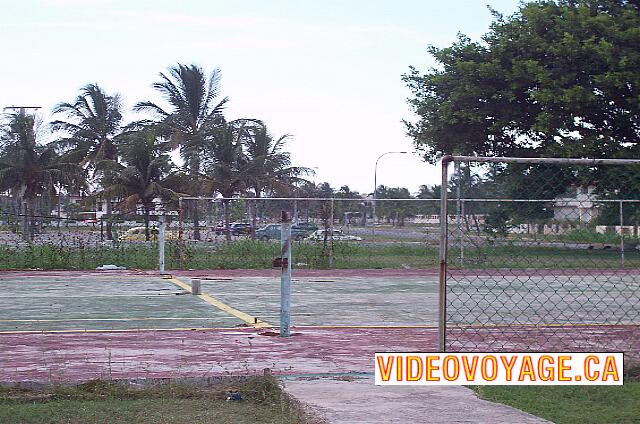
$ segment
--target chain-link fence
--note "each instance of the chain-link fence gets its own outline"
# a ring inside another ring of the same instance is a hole
[[[171,223],[173,231],[177,231],[177,237],[167,245],[167,267],[178,269],[227,268],[269,268],[280,251],[280,217],[282,211],[287,211],[292,218],[293,266],[299,268],[421,268],[436,266],[439,238],[438,199],[367,199],[249,198],[219,199],[213,198],[182,198],[180,204],[179,219]]]
[[[441,274],[445,309],[441,311],[441,347],[449,351],[472,350],[596,350],[623,351],[637,355],[640,348],[640,270],[639,236],[640,232],[640,161],[448,157],[443,162],[442,213],[449,218],[442,225]]]
[[[158,254],[159,224],[157,216],[150,216],[147,224],[143,215],[134,213],[129,214],[113,213],[98,218],[92,217],[84,219],[57,215],[48,215],[35,211],[31,213],[0,212],[0,270],[15,269],[93,269],[106,265],[110,268],[119,267],[130,269],[158,269]]]

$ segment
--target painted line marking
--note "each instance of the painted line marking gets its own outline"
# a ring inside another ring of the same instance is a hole
[[[213,306],[240,319],[252,327],[257,328],[274,327],[269,324],[261,320],[254,316],[245,313],[234,308],[211,296],[205,293],[196,296]],[[174,276],[167,280],[172,282],[189,293],[191,293],[191,287]]]
[[[452,329],[463,330],[473,328],[471,329],[494,328],[514,328],[516,329],[521,327],[532,328],[538,327],[542,328],[571,327],[605,327],[609,328],[628,327],[640,326],[640,323],[618,323],[614,324],[606,323],[542,323],[538,324],[530,323],[518,324],[514,323],[512,324],[478,324],[458,325],[448,324],[446,329]]]
[[[222,331],[239,330],[249,328],[251,328],[242,326],[243,327],[208,327],[196,328],[190,327],[168,328],[149,328],[127,329],[78,329],[56,330],[26,330],[4,331],[0,331],[0,335],[40,334],[45,334],[90,333],[124,333],[147,332],[174,331]]]
[[[220,317],[196,317],[192,318],[184,317],[143,317],[121,318],[79,318],[57,319],[0,319],[0,323],[6,323],[27,322],[36,323],[59,322],[83,322],[106,321],[115,321],[119,322],[134,321],[160,321],[164,320],[173,321],[205,320],[228,319],[234,319],[234,317],[224,316]]]
[[[167,297],[176,296],[176,293],[171,292],[171,293],[138,294],[118,294],[96,295],[65,295],[61,294],[53,295],[24,295],[0,296],[0,299],[6,298],[7,299],[39,298],[46,299],[70,299],[74,298],[85,299],[101,298],[124,297],[154,297],[152,298],[161,297]]]
[[[234,331],[249,329],[253,327],[241,326],[239,327],[207,327],[197,328],[189,327],[167,328],[148,328],[126,329],[79,329],[57,330],[26,330],[0,331],[0,335],[4,335],[53,334],[95,333],[130,333],[151,332],[174,331]],[[438,326],[314,326],[311,325],[307,326],[293,326],[292,329],[413,329],[431,329],[436,330]],[[616,325],[611,328],[622,327],[627,327],[627,325]],[[270,327],[274,329],[279,327]]]

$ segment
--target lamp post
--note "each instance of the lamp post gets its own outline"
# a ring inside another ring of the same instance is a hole
[[[375,163],[374,174],[374,180],[373,203],[373,215],[374,225],[377,220],[376,209],[376,202],[377,180],[377,169],[379,160],[386,155],[391,154],[406,154],[409,152],[403,151],[390,151],[382,154],[378,157]]]

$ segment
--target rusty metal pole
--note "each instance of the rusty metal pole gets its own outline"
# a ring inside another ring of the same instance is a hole
[[[461,211],[462,207],[461,198],[461,184],[462,180],[460,163],[455,161],[454,166],[455,172],[454,170],[456,189],[456,225],[458,242],[459,256],[459,261],[461,267],[462,265],[462,254],[462,240],[461,217]]]
[[[281,216],[281,271],[280,326],[280,337],[290,337],[291,315],[291,227],[291,217],[287,211],[282,211]]]
[[[440,352],[444,352],[446,344],[446,285],[447,263],[448,214],[447,200],[448,182],[448,167],[451,157],[444,156],[441,163],[442,171],[440,221],[440,239],[439,262],[439,284],[438,337],[438,348]]]

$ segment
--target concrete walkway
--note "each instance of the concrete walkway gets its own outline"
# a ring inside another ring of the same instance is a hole
[[[331,424],[411,423],[415,424],[438,423],[537,424],[550,422],[513,408],[479,399],[471,389],[459,386],[443,386],[439,387],[419,386],[374,386],[373,376],[369,378],[345,378],[285,379],[282,383],[287,392]]]

